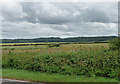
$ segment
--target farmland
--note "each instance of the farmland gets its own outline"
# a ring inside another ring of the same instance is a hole
[[[31,45],[17,46],[13,46],[17,43],[9,44],[5,43],[7,44],[3,44],[2,49],[2,66],[3,70],[6,69],[10,68],[13,69],[30,71],[49,74],[65,75],[81,77],[83,76],[88,78],[89,77],[95,78],[100,77],[106,78],[112,80],[112,79],[117,80],[118,78],[118,51],[116,50],[110,50],[109,48],[109,44],[107,43],[102,43],[84,44],[75,44],[71,43],[67,44],[64,43],[59,46],[49,46],[47,45],[51,43],[48,43],[44,45]],[[43,82],[49,82],[47,80]],[[39,81],[43,81],[41,80],[36,80]],[[11,46],[8,45],[13,45]],[[25,44],[24,42],[23,44]],[[42,44],[44,44],[43,42]],[[7,77],[6,75],[5,77]],[[12,76],[11,78],[13,78]],[[53,80],[52,82],[54,82]],[[67,82],[69,82],[68,80]]]

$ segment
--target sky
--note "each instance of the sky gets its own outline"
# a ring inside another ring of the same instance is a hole
[[[5,39],[19,39],[24,38],[26,39],[31,38],[50,37],[59,37],[63,38],[72,37],[78,37],[85,36],[83,37],[94,36],[114,36],[118,35],[118,3],[116,2],[11,2],[7,3],[2,3],[2,14],[0,14],[0,20],[2,20],[2,38]]]

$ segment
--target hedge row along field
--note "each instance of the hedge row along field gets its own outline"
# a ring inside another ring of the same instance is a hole
[[[58,44],[56,45],[67,44],[88,44],[101,43],[108,43],[108,41],[96,41],[94,42],[55,42],[47,43],[49,42],[37,43],[4,43],[0,44],[0,46],[26,46],[37,45],[35,46],[40,45],[49,45],[47,46],[51,45],[55,45]]]
[[[5,68],[9,68],[22,69],[32,71],[37,71],[45,73],[54,73],[65,74],[81,76],[91,77],[95,77],[100,76],[98,77],[114,78],[118,78],[118,70],[119,62],[118,64],[119,59],[118,52],[117,50],[111,50],[108,48],[108,44],[70,44],[66,44],[68,45],[63,45],[59,47],[50,47],[44,46],[43,48],[37,49],[28,48],[25,50],[21,50],[21,48],[18,48],[14,47],[15,49],[13,50],[9,49],[9,47],[5,50],[3,50],[2,63],[2,67]],[[31,46],[34,47],[36,46]]]

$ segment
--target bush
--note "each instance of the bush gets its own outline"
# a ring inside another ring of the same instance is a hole
[[[110,42],[110,49],[112,50],[116,50],[120,49],[120,37],[110,40],[109,44]]]
[[[48,44],[49,47],[59,47],[61,45],[59,44]]]

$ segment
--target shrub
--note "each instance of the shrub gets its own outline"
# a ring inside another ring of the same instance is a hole
[[[48,44],[49,47],[59,47],[61,45],[59,44]]]
[[[120,49],[120,37],[110,40],[109,44],[110,42],[110,49],[112,50],[116,50]]]

